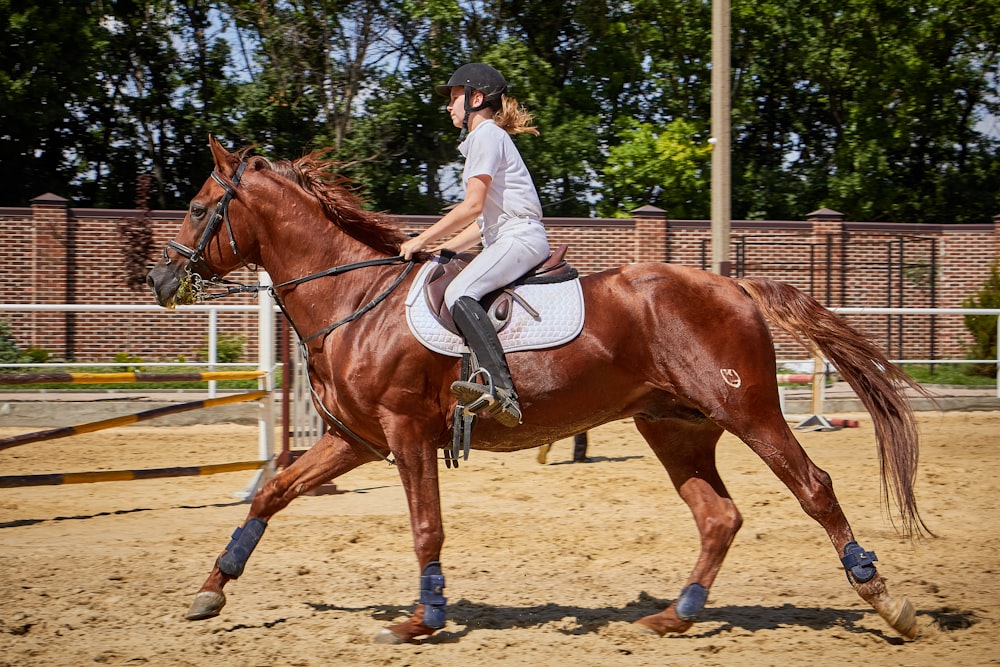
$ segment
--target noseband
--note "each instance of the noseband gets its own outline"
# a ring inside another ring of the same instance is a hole
[[[235,195],[235,189],[239,184],[247,163],[244,159],[239,165],[232,179],[232,187],[213,169],[211,176],[226,192],[217,204],[213,213],[195,248],[190,248],[173,240],[168,241],[167,245],[163,250],[164,263],[168,265],[172,263],[167,254],[167,248],[171,249],[188,260],[193,265],[203,260],[203,253],[208,244],[218,231],[221,223],[225,222],[230,241],[230,245],[234,252],[246,266],[246,262],[241,256],[236,245],[229,217],[229,204]]]

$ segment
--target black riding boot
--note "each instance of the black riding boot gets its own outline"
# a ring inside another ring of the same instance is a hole
[[[521,423],[521,413],[506,358],[492,323],[479,302],[470,297],[459,297],[452,309],[453,319],[474,353],[479,366],[487,371],[494,392],[490,394],[490,382],[483,384],[467,381],[455,381],[450,388],[463,405],[471,406],[475,411],[487,407],[496,420],[505,426],[514,427]]]

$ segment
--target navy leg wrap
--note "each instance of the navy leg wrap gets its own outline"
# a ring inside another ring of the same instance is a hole
[[[841,560],[847,574],[850,583],[852,576],[854,581],[860,583],[864,583],[872,579],[876,573],[876,569],[874,562],[878,560],[874,552],[865,551],[857,542],[851,541],[844,546],[844,555]]]
[[[218,558],[217,565],[222,572],[232,578],[238,578],[242,573],[249,558],[265,531],[267,523],[260,518],[250,518],[242,527],[238,527],[233,533],[223,555]]]
[[[697,619],[704,607],[707,601],[708,591],[705,587],[698,583],[692,583],[683,588],[674,606],[674,612],[680,620],[687,621],[693,621]]]
[[[424,606],[423,613],[423,623],[434,630],[444,627],[446,618],[446,608],[447,598],[443,596],[443,590],[445,586],[445,577],[443,576],[440,563],[435,561],[430,563],[426,566],[420,579],[420,593],[419,602]]]

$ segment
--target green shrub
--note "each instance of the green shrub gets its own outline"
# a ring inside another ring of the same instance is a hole
[[[997,315],[966,315],[964,319],[965,327],[972,335],[975,341],[969,348],[968,359],[988,359],[997,357]],[[1000,261],[992,263],[989,276],[975,296],[965,299],[962,305],[966,308],[984,308],[995,309],[1000,308]],[[994,364],[965,364],[966,372],[975,375],[996,376],[998,366]]]
[[[143,360],[140,356],[131,354],[126,352],[120,352],[115,355],[114,360],[115,364],[126,364],[124,371],[129,372],[135,372],[143,370],[140,365]]]
[[[9,322],[5,320],[0,320],[0,363],[24,363],[24,356],[14,341],[13,334]]]
[[[219,334],[216,339],[216,361],[219,363],[234,363],[238,362],[243,358],[246,341],[245,336],[238,334]],[[198,354],[204,359],[209,359],[208,340],[206,339],[204,348],[198,350]]]
[[[51,351],[42,348],[31,346],[24,351],[24,356],[28,362],[33,363],[41,364],[49,362],[52,358],[53,355]]]

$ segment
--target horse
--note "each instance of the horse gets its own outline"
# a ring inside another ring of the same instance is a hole
[[[616,420],[631,418],[695,518],[701,550],[678,597],[665,609],[635,621],[638,629],[661,635],[685,632],[695,624],[743,518],[718,473],[714,452],[724,430],[732,433],[755,452],[826,532],[852,587],[899,635],[913,639],[917,632],[914,608],[906,598],[892,598],[875,565],[876,555],[858,544],[827,473],[814,464],[797,441],[780,408],[771,324],[824,354],[855,391],[873,419],[883,503],[893,505],[892,526],[912,539],[933,534],[919,515],[914,493],[919,437],[905,388],[921,389],[864,336],[804,292],[775,280],[727,277],[665,262],[625,265],[579,278],[586,306],[585,322],[575,339],[552,348],[510,353],[509,361],[523,410],[523,424],[511,429],[484,414],[475,421],[471,449],[509,453],[550,443]],[[407,498],[419,579],[419,596],[411,616],[377,631],[375,643],[417,643],[444,627],[448,614],[441,554],[445,536],[439,490],[439,453],[452,446],[455,400],[448,388],[461,372],[461,360],[427,349],[407,329],[403,305],[417,265],[434,259],[425,253],[406,261],[398,252],[406,233],[389,216],[365,210],[349,181],[333,173],[335,165],[319,151],[294,160],[271,160],[245,149],[229,152],[212,136],[208,139],[215,169],[190,203],[179,232],[146,277],[159,305],[171,307],[205,297],[206,285],[225,285],[221,277],[250,263],[266,269],[273,281],[270,291],[302,341],[315,404],[330,427],[314,445],[255,492],[247,515],[217,559],[185,616],[193,621],[218,615],[226,602],[223,586],[242,572],[272,517],[297,497],[370,461],[389,461],[396,466]]]

